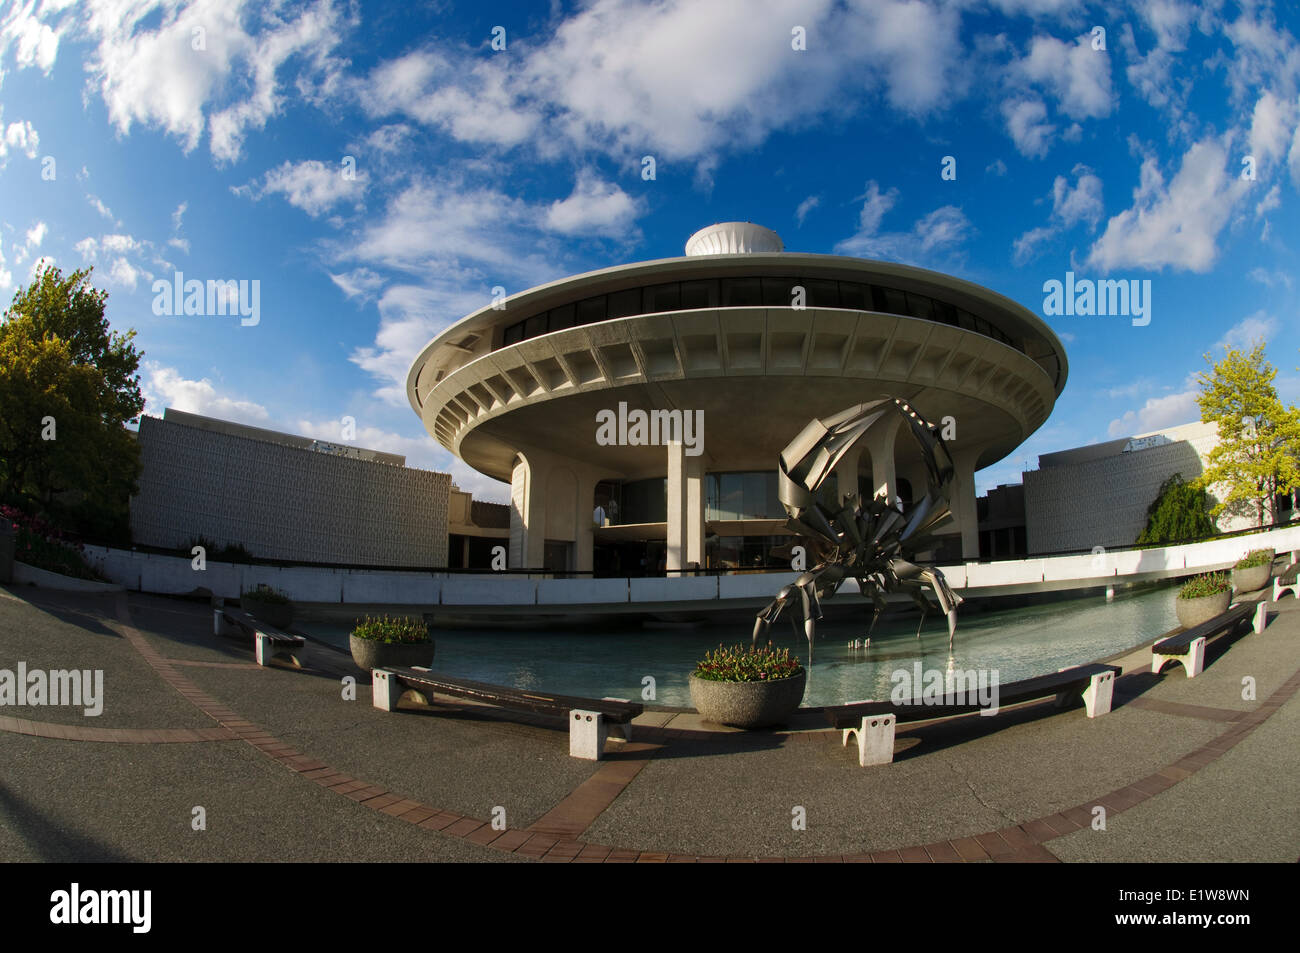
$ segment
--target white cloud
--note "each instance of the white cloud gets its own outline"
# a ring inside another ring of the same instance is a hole
[[[985,172],[999,176],[1005,176],[1008,170],[1004,161],[1000,158],[986,166]]]
[[[1013,244],[1013,261],[1016,266],[1021,266],[1036,256],[1039,248],[1059,233],[1059,227],[1049,225],[1033,228],[1018,237]]]
[[[103,201],[93,194],[88,194],[87,199],[93,208],[103,217],[110,221],[114,221],[114,216],[111,210]]]
[[[817,196],[809,196],[798,205],[795,215],[798,225],[802,226],[808,214],[814,209],[820,205],[820,198]]]
[[[858,232],[836,244],[834,253],[839,254],[914,263],[926,260],[934,253],[953,249],[965,241],[973,228],[961,209],[954,206],[944,206],[930,212],[915,222],[911,230],[904,232],[880,232],[879,227],[884,216],[897,201],[897,190],[881,193],[876,182],[871,180],[868,185],[860,215]]]
[[[467,314],[486,305],[489,299],[483,295],[468,292],[453,282],[439,282],[431,286],[396,285],[385,290],[378,301],[381,323],[373,345],[356,349],[349,359],[375,378],[380,385],[373,395],[392,406],[407,407],[405,384],[411,362],[432,337]]]
[[[1046,121],[1047,111],[1045,104],[1039,100],[1021,100],[1004,102],[1001,109],[1006,124],[1007,130],[1019,152],[1027,157],[1034,158],[1043,158],[1050,149],[1050,141],[1056,126]]]
[[[1248,139],[1249,154],[1255,158],[1257,177],[1265,174],[1275,162],[1283,158],[1297,128],[1297,123],[1300,118],[1300,109],[1295,101],[1284,101],[1266,89],[1254,107]]]
[[[6,126],[0,124],[0,170],[5,166],[10,150],[16,150],[32,160],[36,157],[39,145],[39,135],[30,121],[24,120],[10,123]]]
[[[383,277],[370,269],[358,268],[346,273],[338,274],[330,273],[330,277],[334,284],[341,289],[348,298],[360,297],[364,300],[385,284]]]
[[[32,0],[20,6],[17,0],[4,20],[0,33],[0,60],[12,46],[18,68],[36,67],[48,75],[56,59],[59,41],[59,32],[40,20],[34,13],[37,4],[36,0]]]
[[[1102,196],[1102,180],[1087,167],[1081,164],[1075,166],[1072,172],[1076,177],[1075,187],[1071,188],[1065,176],[1057,176],[1053,185],[1053,212],[1067,228],[1084,221],[1095,228],[1104,211]]]
[[[1057,98],[1059,111],[1072,119],[1103,118],[1111,114],[1112,96],[1108,52],[1091,49],[1091,34],[1083,34],[1071,45],[1050,36],[1036,35],[1031,42],[1028,54],[1008,67],[1010,75],[1052,93]]]
[[[1199,389],[1190,389],[1168,395],[1148,399],[1140,409],[1128,411],[1118,418],[1112,420],[1108,426],[1108,433],[1111,439],[1145,433],[1195,421],[1200,419],[1200,411],[1197,402]]]
[[[1293,283],[1291,276],[1282,270],[1270,271],[1261,267],[1257,267],[1248,272],[1248,277],[1252,280],[1271,288],[1278,285],[1291,289]]]
[[[280,194],[292,205],[316,218],[343,201],[357,201],[366,188],[368,177],[364,170],[349,169],[350,174],[345,176],[345,167],[329,165],[319,160],[307,160],[296,163],[285,161],[278,167],[267,172],[260,187],[250,184],[235,190],[241,194],[250,194],[255,200],[270,194]]]
[[[601,180],[592,170],[583,170],[579,174],[573,190],[569,197],[552,203],[545,216],[545,225],[549,230],[567,235],[598,235],[620,238],[634,238],[634,222],[640,211],[640,203],[633,199],[618,186]]]
[[[1228,330],[1214,346],[1216,351],[1225,347],[1249,352],[1258,341],[1266,342],[1275,336],[1280,326],[1278,320],[1262,310],[1248,316]]]
[[[264,427],[271,423],[271,417],[265,407],[255,402],[233,398],[220,394],[214,384],[207,378],[195,380],[184,378],[176,369],[151,361],[145,361],[142,379],[142,391],[146,399],[148,413],[159,415],[168,407],[187,412]]]
[[[86,7],[82,29],[96,46],[86,64],[89,91],[97,90],[108,110],[110,121],[124,136],[134,123],[157,127],[181,140],[186,153],[196,148],[206,128],[212,155],[219,161],[232,161],[240,156],[246,131],[263,127],[281,108],[280,71],[291,59],[299,66],[299,90],[309,87],[311,80],[340,68],[329,56],[345,24],[332,0],[318,0],[288,18],[277,8],[262,9],[247,0],[198,0],[182,8],[167,0],[144,0],[128,4],[111,0],[97,0]]]
[[[1218,140],[1208,139],[1195,143],[1183,157],[1180,168],[1167,188],[1154,157],[1147,157],[1142,164],[1139,187],[1135,190],[1133,206],[1108,220],[1106,230],[1090,249],[1088,264],[1106,271],[1116,268],[1162,270],[1165,266],[1205,273],[1217,259],[1217,236],[1227,223],[1236,203],[1245,195],[1249,184],[1225,169],[1230,158]]]

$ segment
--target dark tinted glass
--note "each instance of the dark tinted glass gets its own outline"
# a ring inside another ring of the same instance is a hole
[[[654,313],[677,310],[681,307],[681,289],[679,283],[669,283],[646,288],[644,292],[643,307],[645,313]]]
[[[874,303],[872,299],[870,287],[854,282],[838,282],[840,307],[862,310],[874,310]]]
[[[608,294],[607,317],[611,319],[635,315],[640,311],[641,299],[641,290],[637,288]]]
[[[680,286],[681,301],[680,305],[682,309],[694,309],[712,307],[717,307],[719,300],[718,280],[703,280],[699,281],[682,282]]]
[[[574,305],[570,304],[553,309],[549,313],[548,327],[551,332],[572,327],[576,324],[576,311]]]
[[[524,338],[526,339],[538,336],[547,333],[547,317],[546,313],[534,316],[527,319],[524,325]]]
[[[576,306],[577,318],[577,323],[583,325],[605,320],[606,313],[604,295],[579,301]]]
[[[759,278],[734,278],[722,280],[722,307],[754,306],[762,304],[762,299]]]

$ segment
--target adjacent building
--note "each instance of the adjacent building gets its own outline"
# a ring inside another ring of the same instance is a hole
[[[407,378],[407,397],[432,437],[472,468],[510,484],[509,566],[625,575],[704,568],[748,569],[787,565],[790,540],[776,492],[777,455],[808,421],[874,399],[902,397],[933,423],[947,426],[956,469],[950,533],[936,559],[978,558],[980,547],[973,473],[1009,455],[1046,420],[1068,377],[1065,348],[1038,315],[985,287],[928,270],[849,257],[788,253],[776,233],[751,223],[721,223],[692,235],[683,257],[621,265],[552,282],[488,304],[445,329],[417,354]],[[926,489],[921,457],[893,417],[868,433],[823,489],[911,499]]]
[[[1132,546],[1146,525],[1147,511],[1163,483],[1176,473],[1189,483],[1203,474],[1205,461],[1218,440],[1216,424],[1192,422],[1167,429],[1039,456],[1039,469],[1024,473],[1024,504],[1028,553],[1041,554]],[[1252,519],[1225,515],[1216,520],[1219,531],[1228,532],[1254,526]],[[1285,497],[1282,519],[1290,519],[1292,498]],[[1214,486],[1209,495],[1218,501]]]
[[[255,557],[310,563],[432,568],[448,567],[450,475],[407,467],[402,456],[256,428],[168,409],[163,418],[141,417],[138,437],[143,468],[137,495],[131,500],[131,528],[136,544],[172,549],[187,548],[192,540],[203,538],[221,547],[239,546]],[[472,518],[461,527],[460,558],[467,552],[463,537],[475,531]]]

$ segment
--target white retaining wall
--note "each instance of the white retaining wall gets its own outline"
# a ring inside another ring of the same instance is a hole
[[[107,578],[128,589],[167,594],[187,594],[203,588],[219,597],[238,598],[242,591],[262,583],[281,590],[296,602],[325,604],[434,605],[486,608],[497,606],[605,606],[769,599],[798,575],[792,572],[670,578],[557,579],[515,575],[423,573],[376,570],[234,565],[209,561],[204,571],[193,570],[190,559],[87,546],[84,556]],[[1141,582],[1228,568],[1250,549],[1271,547],[1278,553],[1300,552],[1300,525],[1250,535],[1166,548],[958,565],[941,567],[951,586],[967,597],[1098,587],[1115,582]],[[846,595],[857,594],[857,584],[850,578],[839,591]]]

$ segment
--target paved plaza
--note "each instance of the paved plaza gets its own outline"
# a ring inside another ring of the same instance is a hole
[[[1088,720],[1080,706],[1058,711],[1049,699],[988,718],[973,716],[899,727],[894,763],[865,769],[817,713],[803,713],[787,732],[714,731],[691,712],[653,710],[639,717],[633,743],[611,742],[599,764],[570,758],[565,728],[463,703],[386,713],[372,707],[370,681],[342,652],[311,642],[306,670],[254,665],[251,644],[212,635],[212,611],[205,603],[132,593],[85,595],[14,586],[0,589],[0,626],[5,668],[103,670],[103,712],[94,718],[71,706],[3,707],[0,714],[0,859],[12,861],[445,861],[653,862],[734,861],[1295,861],[1300,854],[1300,608],[1290,595],[1277,604],[1264,634],[1247,633],[1211,644],[1203,674],[1189,681],[1180,667],[1151,676],[1149,645],[1110,661],[1123,667],[1111,714]]]

